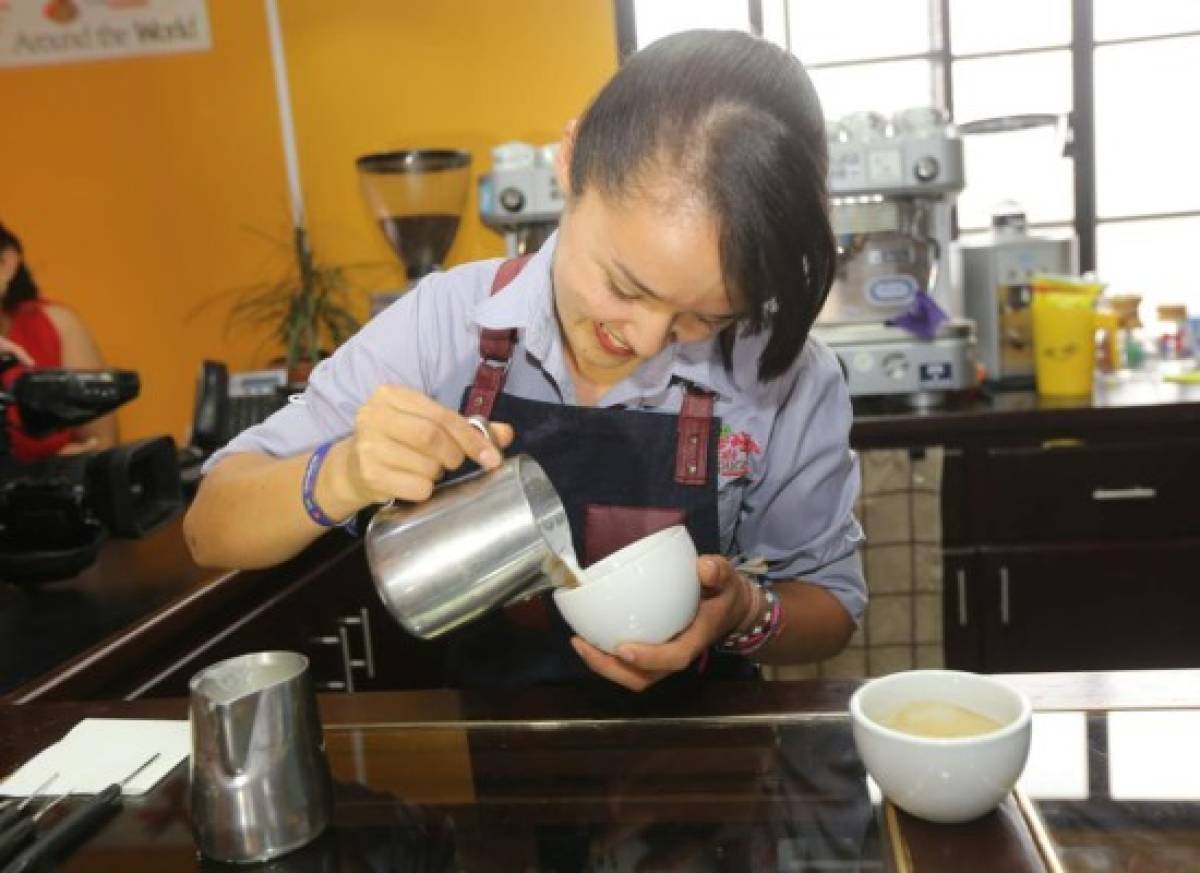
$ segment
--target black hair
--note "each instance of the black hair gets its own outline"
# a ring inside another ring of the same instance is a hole
[[[758,378],[764,382],[781,375],[795,361],[828,294],[836,267],[836,242],[829,222],[827,177],[828,155],[823,112],[809,77],[796,56],[762,39],[734,31],[691,31],[663,38],[632,56],[591,102],[577,129],[570,169],[571,194],[580,195],[591,185],[605,196],[622,197],[662,169],[696,193],[718,221],[720,266],[726,287],[744,300],[748,308],[740,324],[721,333],[721,349],[728,369],[736,332],[757,333],[768,329],[771,335],[758,361]]]
[[[21,303],[39,298],[39,289],[23,258],[17,270],[5,290],[0,305],[4,312],[12,313]],[[0,223],[0,251],[12,249],[23,256],[23,249],[19,240],[13,233]]]

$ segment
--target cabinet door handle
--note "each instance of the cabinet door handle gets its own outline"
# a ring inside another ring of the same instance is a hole
[[[1134,487],[1110,489],[1106,488],[1097,488],[1093,490],[1092,495],[1093,500],[1102,502],[1109,501],[1152,500],[1157,496],[1156,488],[1135,486]]]
[[[375,660],[373,648],[373,637],[371,629],[370,616],[368,609],[363,606],[360,610],[362,622],[362,632],[367,673],[369,678],[375,678]]]
[[[324,681],[316,682],[315,685],[316,690],[323,691],[345,691],[345,686],[343,682],[334,680],[329,681]]]
[[[340,651],[343,669],[345,690],[352,693],[355,691],[353,671],[355,665],[351,656],[348,629],[344,624],[338,628],[338,634],[340,645]]]
[[[958,621],[960,627],[966,627],[968,622],[966,574],[964,569],[960,568],[956,570]]]
[[[373,648],[373,638],[371,628],[369,612],[367,608],[361,607],[357,616],[344,616],[339,619],[339,623],[346,627],[356,626],[360,628],[364,655],[364,660],[354,662],[356,666],[365,666],[368,678],[375,679],[375,660]]]
[[[319,636],[310,637],[309,642],[318,645],[340,645],[340,637],[333,635],[325,635]]]
[[[1010,597],[1009,572],[1007,566],[1001,566],[999,571],[1000,577],[1000,617],[1002,626],[1008,626],[1010,622]]]

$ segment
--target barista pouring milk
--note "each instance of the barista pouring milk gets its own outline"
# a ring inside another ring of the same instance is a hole
[[[828,658],[843,649],[865,608],[866,592],[857,548],[863,534],[852,512],[858,486],[857,461],[847,445],[852,409],[835,355],[808,334],[835,274],[835,245],[826,211],[827,152],[822,110],[801,63],[773,44],[741,33],[698,31],[665,38],[630,58],[566,132],[559,152],[558,181],[567,201],[557,233],[529,261],[472,263],[427,277],[315,369],[303,399],[237,437],[213,457],[184,527],[196,561],[220,567],[261,567],[283,561],[362,508],[391,499],[425,501],[438,481],[469,459],[491,469],[502,459],[464,416],[483,411],[498,444],[533,456],[548,473],[566,507],[583,566],[648,533],[684,521],[701,554],[699,575],[706,592],[693,623],[672,640],[658,645],[623,644],[612,656],[571,635],[548,597],[539,598],[541,612],[503,610],[450,635],[446,682],[458,686],[515,686],[601,676],[632,689],[754,674],[753,663],[793,664]],[[724,555],[765,557],[767,586],[737,573]]]

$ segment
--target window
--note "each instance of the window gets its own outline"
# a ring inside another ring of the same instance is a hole
[[[676,0],[639,0],[634,5],[634,13],[638,47],[644,46],[666,35],[688,29],[732,29],[749,31],[750,27],[749,4],[724,0],[687,0],[683,3]]]
[[[1152,322],[1156,305],[1180,301],[1200,308],[1200,284],[1179,254],[1200,241],[1200,174],[1192,154],[1200,137],[1200,114],[1191,109],[1189,83],[1200,82],[1200,2],[1177,0],[853,0],[617,0],[618,26],[626,52],[664,34],[693,27],[729,27],[753,31],[795,52],[806,63],[830,120],[867,108],[888,114],[915,105],[941,105],[960,123],[1008,115],[1044,113],[1074,120],[1074,157],[1064,156],[1062,131],[1052,126],[964,137],[967,187],[957,201],[961,237],[975,237],[988,226],[993,206],[1006,198],[1021,202],[1038,234],[1052,237],[1073,231],[1079,236],[1083,269],[1095,268],[1112,290],[1143,295],[1143,318]]]

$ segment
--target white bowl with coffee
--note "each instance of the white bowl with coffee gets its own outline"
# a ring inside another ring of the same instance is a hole
[[[1015,784],[1025,766],[1030,746],[1032,706],[1025,696],[996,678],[973,673],[944,670],[920,670],[893,674],[870,681],[855,692],[850,701],[851,726],[861,760],[885,796],[908,813],[934,822],[961,822],[975,819],[996,808]]]
[[[668,641],[690,624],[697,613],[701,594],[695,545],[685,526],[676,525],[633,542],[581,572],[577,587],[559,587],[553,595],[562,616],[576,633],[602,651],[613,653],[624,642],[657,644]]]

